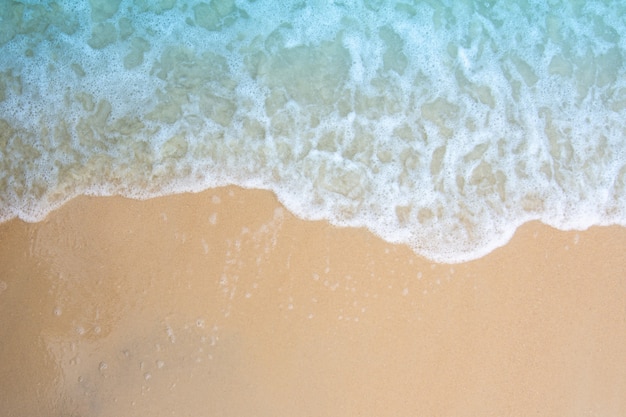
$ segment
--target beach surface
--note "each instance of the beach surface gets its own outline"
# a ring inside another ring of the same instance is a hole
[[[626,408],[626,228],[597,226],[586,231],[559,231],[535,222],[520,227],[510,243],[475,261],[453,265],[437,264],[418,256],[405,246],[389,244],[363,229],[336,228],[324,222],[303,221],[288,213],[270,192],[229,187],[140,201],[114,197],[78,197],[36,224],[13,220],[0,226],[0,414],[8,416],[524,416],[625,416]]]

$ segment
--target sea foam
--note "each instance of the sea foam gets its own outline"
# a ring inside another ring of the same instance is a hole
[[[583,229],[593,225],[626,224],[626,6],[617,1],[533,1],[513,3],[498,1],[264,1],[98,0],[2,3],[0,12],[0,222],[16,217],[35,222],[76,195],[123,195],[139,199],[230,184],[272,190],[289,210],[304,219],[325,219],[336,225],[366,227],[388,241],[407,244],[420,254],[437,261],[459,262],[480,257],[506,242],[520,224],[535,219],[561,229]]]

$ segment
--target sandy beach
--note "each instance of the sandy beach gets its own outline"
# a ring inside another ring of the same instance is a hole
[[[547,2],[463,1],[141,0],[17,1],[0,2],[0,417],[626,417],[626,1],[552,0]]]
[[[476,261],[453,265],[435,264],[414,254],[407,247],[388,244],[365,230],[339,229],[325,223],[299,220],[284,209],[270,192],[230,187],[141,201],[112,197],[79,197],[34,225],[15,220],[0,225],[0,414],[7,416],[602,416],[626,416],[626,228],[610,227],[564,232],[534,222],[521,227],[509,244]]]

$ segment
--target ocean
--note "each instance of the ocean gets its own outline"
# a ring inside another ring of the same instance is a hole
[[[507,242],[522,223],[537,220],[560,229],[583,229],[596,225],[626,225],[626,3],[618,1],[377,0],[275,1],[253,0],[192,1],[170,0],[8,1],[0,2],[0,222],[18,218],[34,223],[77,195],[119,195],[140,199],[229,185],[272,190],[289,211],[304,219],[326,220],[340,227],[365,227],[389,242],[407,244],[417,253],[438,262],[461,262],[479,258]]]

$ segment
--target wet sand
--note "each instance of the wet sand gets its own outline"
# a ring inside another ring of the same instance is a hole
[[[364,230],[338,229],[321,222],[301,221],[282,208],[271,193],[231,187],[138,202],[119,198],[77,198],[35,225],[13,220],[0,226],[0,412],[3,416],[565,416],[626,416],[626,228],[612,227],[562,233],[534,222],[521,227],[510,243],[478,261],[455,265],[435,264],[415,255],[406,247],[387,244]]]

